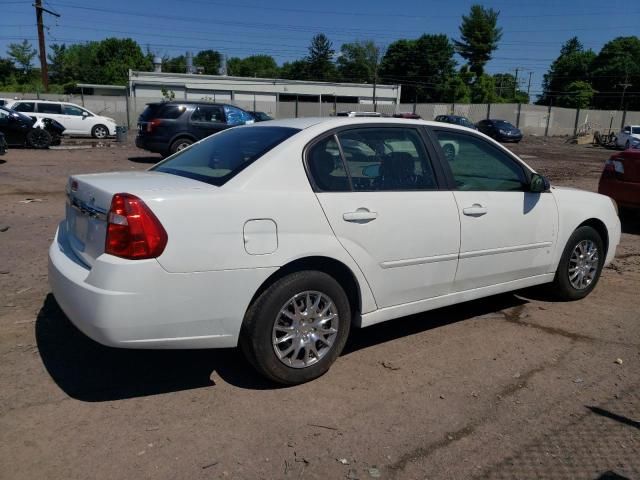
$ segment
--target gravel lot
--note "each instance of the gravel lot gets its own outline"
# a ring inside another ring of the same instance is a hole
[[[46,252],[64,208],[64,184],[69,173],[144,169],[159,159],[129,145],[99,148],[39,151],[13,149],[0,162],[0,479],[59,478],[399,478],[562,478],[571,479],[640,478],[640,221],[627,219],[617,257],[589,298],[575,303],[548,303],[538,290],[508,294],[415,316],[353,332],[348,348],[326,376],[308,384],[291,388],[276,388],[253,373],[238,351],[129,351],[104,348],[83,336],[70,324],[48,291],[46,268]],[[611,153],[588,146],[570,146],[557,139],[529,139],[511,148],[555,183],[595,190],[604,159]]]

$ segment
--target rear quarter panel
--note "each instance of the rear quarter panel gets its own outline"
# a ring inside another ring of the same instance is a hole
[[[598,219],[605,225],[608,236],[608,249],[605,263],[607,264],[614,258],[616,248],[620,240],[621,230],[620,221],[610,198],[600,194],[564,187],[553,187],[552,192],[556,199],[559,216],[559,227],[558,242],[555,253],[553,264],[556,268],[571,234],[583,223],[591,219]]]

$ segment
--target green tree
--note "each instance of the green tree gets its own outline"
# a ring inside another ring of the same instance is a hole
[[[19,67],[26,75],[32,71],[32,61],[36,55],[36,51],[32,46],[29,41],[25,39],[20,43],[9,43],[7,51],[8,55]]]
[[[217,75],[221,66],[222,58],[221,54],[217,51],[209,49],[198,52],[193,59],[194,65],[204,68],[204,74],[211,75]]]
[[[474,74],[477,79],[483,75],[485,65],[492,57],[492,53],[497,49],[498,43],[502,36],[502,29],[497,26],[499,12],[490,8],[486,10],[483,6],[475,4],[471,7],[469,15],[463,15],[461,24],[459,28],[460,32],[460,40],[456,40],[455,44],[457,51],[467,62],[469,66],[469,70]]]
[[[62,84],[68,81],[65,70],[65,56],[67,49],[65,44],[52,44],[50,47],[51,53],[48,54],[49,76],[52,83],[58,84]]]
[[[308,74],[310,79],[321,81],[330,81],[335,79],[336,75],[336,70],[332,59],[334,52],[331,41],[322,33],[314,36],[308,49],[309,53],[306,59],[308,66]]]
[[[6,84],[10,82],[14,75],[16,70],[13,61],[9,59],[0,58],[0,84]]]
[[[506,103],[529,103],[529,97],[527,93],[519,89],[514,75],[509,73],[499,73],[492,76],[495,84],[496,101]]]
[[[593,103],[597,108],[610,109],[619,109],[623,101],[622,96],[624,89],[623,84],[630,84],[625,93],[624,104],[628,110],[640,110],[640,95],[631,93],[640,91],[640,38],[636,36],[627,37],[618,37],[606,43],[593,61],[592,68],[592,86],[599,92],[594,95]]]
[[[183,54],[175,57],[163,57],[162,66],[163,72],[176,73],[186,73],[186,58]]]
[[[280,70],[280,76],[285,79],[298,80],[306,80],[310,79],[309,68],[309,64],[306,59],[303,59],[290,62],[285,62],[282,66]]]
[[[126,84],[128,80],[129,69],[150,71],[152,66],[147,57],[143,52],[138,43],[132,39],[128,38],[121,39],[117,38],[108,38],[99,42],[96,54],[95,61],[95,66],[101,73],[101,79],[102,83],[111,84]]]
[[[401,39],[390,44],[381,62],[380,73],[381,80],[387,83],[398,83],[402,84],[401,101],[406,102],[422,102],[455,101],[460,97],[464,98],[468,93],[467,89],[462,88],[456,78],[453,46],[445,35],[423,35],[415,40]]]
[[[340,80],[348,82],[363,83],[370,83],[374,81],[380,61],[380,48],[370,39],[365,41],[358,41],[351,43],[346,43],[341,46],[340,54],[337,60],[337,69]]]
[[[484,74],[476,78],[476,80],[471,87],[471,99],[473,103],[496,103],[500,100],[496,93],[496,86],[494,78],[488,74]]]
[[[543,78],[543,94],[540,98],[537,103],[543,105],[548,105],[550,101],[555,105],[565,107],[569,107],[573,105],[572,101],[567,102],[571,96],[561,95],[568,90],[568,86],[576,80],[590,82],[591,78],[592,65],[596,56],[594,52],[590,50],[585,50],[582,44],[577,37],[571,37],[561,48],[560,55],[556,58]]]
[[[277,78],[280,74],[280,69],[273,57],[266,55],[254,55],[242,59],[240,58],[232,58],[228,60],[227,65],[229,75],[250,77],[269,78]]]
[[[570,108],[588,108],[592,103],[594,95],[596,92],[588,81],[577,80],[568,84],[564,93],[557,98],[557,104]]]

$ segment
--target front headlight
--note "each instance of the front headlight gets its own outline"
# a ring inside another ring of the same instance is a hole
[[[500,129],[499,132],[501,134],[506,135],[509,133],[505,130]]]

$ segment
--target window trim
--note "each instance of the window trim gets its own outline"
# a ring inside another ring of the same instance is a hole
[[[64,115],[63,110],[63,106],[61,103],[55,102],[38,102],[36,108],[38,110],[33,112],[36,113],[40,113],[46,115]],[[60,108],[60,112],[55,113],[49,112],[41,112],[40,109],[42,105],[56,105]]]
[[[320,193],[377,193],[410,192],[433,192],[445,190],[450,190],[448,183],[448,179],[441,163],[439,152],[434,150],[423,125],[418,125],[410,124],[404,125],[396,123],[364,123],[342,126],[333,128],[324,132],[307,143],[303,149],[302,156],[303,166],[313,192]],[[408,190],[354,190],[350,173],[345,160],[341,143],[339,140],[338,135],[347,131],[364,129],[366,128],[384,128],[407,129],[414,130],[418,136],[427,155],[427,159],[431,167],[434,174],[436,184],[435,188],[429,189],[424,188]],[[340,158],[349,180],[350,190],[342,191],[334,191],[322,190],[317,184],[314,179],[308,164],[309,156],[309,151],[317,144],[325,140],[332,135],[339,148]]]
[[[471,131],[463,131],[456,129],[442,127],[438,126],[430,126],[426,128],[430,141],[437,152],[438,157],[444,168],[450,190],[454,191],[485,192],[504,192],[501,190],[460,190],[457,185],[450,166],[439,143],[436,132],[440,131],[448,133],[453,133],[464,136],[471,137],[483,142],[492,149],[505,155],[513,161],[522,171],[528,182],[530,182],[532,176],[535,172],[510,151],[501,145],[497,145],[490,141]],[[527,189],[517,191],[527,193]]]

